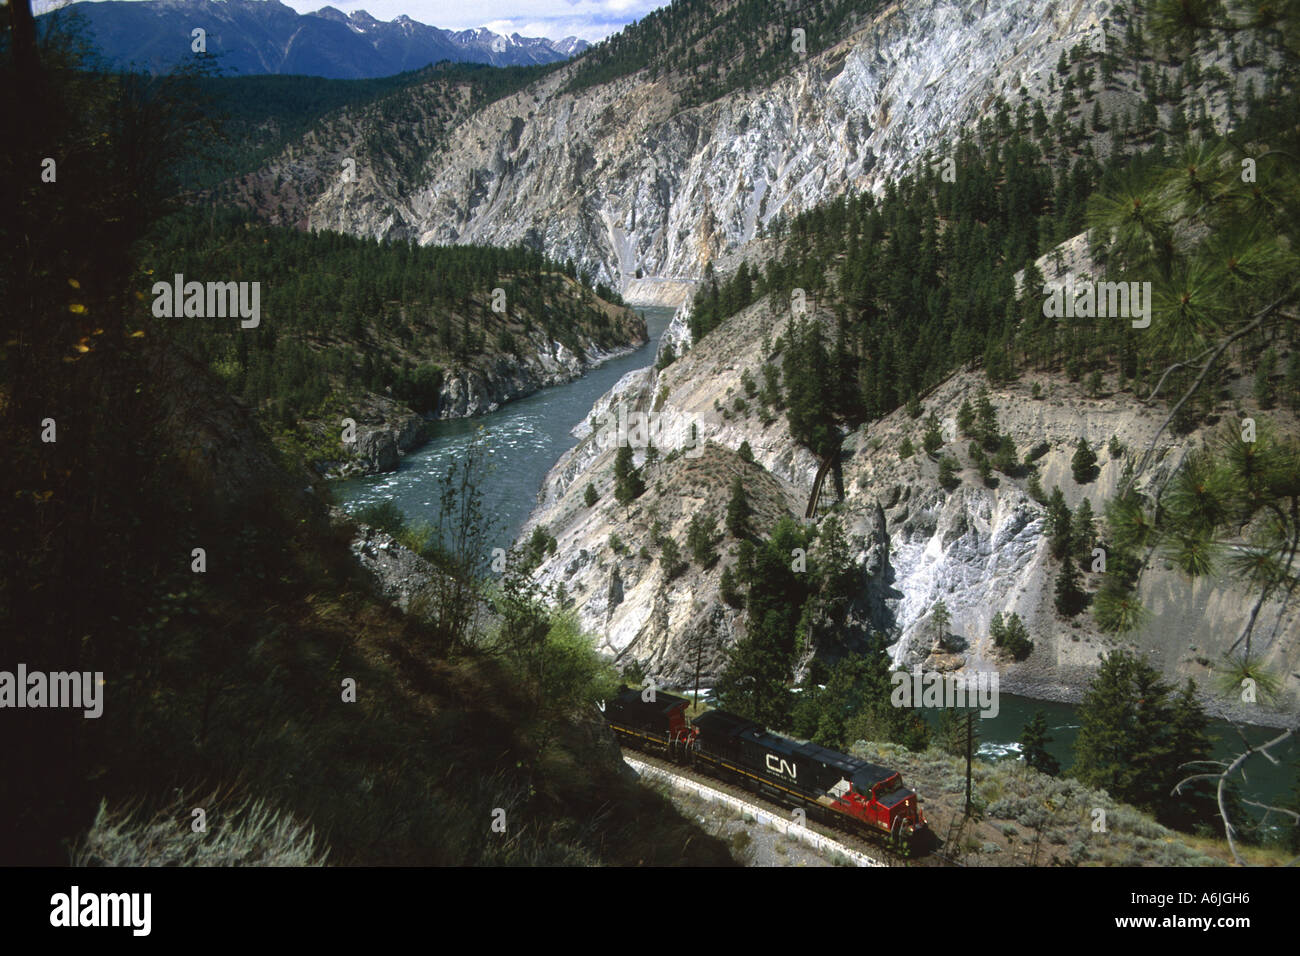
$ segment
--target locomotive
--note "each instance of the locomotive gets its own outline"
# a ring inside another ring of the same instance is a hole
[[[717,709],[688,720],[686,698],[656,690],[647,700],[640,691],[623,686],[605,708],[606,721],[620,743],[666,757],[722,779],[731,779],[784,805],[805,809],[807,815],[855,832],[883,837],[900,849],[917,853],[928,843],[929,830],[915,792],[905,787],[899,772],[810,743],[801,743],[768,731],[754,721]]]

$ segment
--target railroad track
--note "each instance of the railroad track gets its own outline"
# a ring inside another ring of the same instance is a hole
[[[884,866],[926,867],[960,865],[937,848],[919,858],[910,858],[889,847],[886,843],[873,841],[847,831],[832,827],[808,817],[803,826],[808,830],[831,842]],[[763,809],[785,820],[791,820],[790,808],[774,802],[760,794],[737,785],[646,753],[640,750],[623,747],[624,756],[656,769],[664,774],[686,780]]]

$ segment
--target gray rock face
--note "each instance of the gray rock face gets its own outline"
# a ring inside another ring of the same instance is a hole
[[[375,182],[364,200],[346,184],[334,183],[310,203],[309,225],[357,234],[414,237],[423,243],[536,244],[558,259],[573,258],[603,279],[646,301],[680,301],[685,290],[653,288],[654,281],[697,279],[706,263],[752,239],[778,215],[787,217],[851,188],[878,189],[983,111],[997,94],[1046,93],[1048,76],[1061,53],[1087,36],[1112,7],[1106,0],[992,0],[974,6],[954,0],[912,0],[888,6],[864,28],[818,56],[801,59],[793,52],[790,73],[768,87],[734,94],[680,113],[665,85],[638,74],[574,94],[561,92],[571,72],[567,67],[463,120],[445,139],[447,146],[429,159],[408,190]]]
[[[324,461],[316,463],[317,471],[330,478],[369,474],[396,469],[400,456],[421,445],[427,436],[427,424],[424,419],[399,403],[381,395],[367,395],[360,400],[350,416],[356,422],[354,438],[342,442],[343,451],[350,457],[340,461]],[[312,426],[318,433],[333,432],[342,426],[342,422],[316,422]]]
[[[922,404],[940,420],[946,442],[940,453],[958,459],[960,484],[950,492],[939,486],[937,456],[898,456],[904,436],[919,446],[922,425],[900,409],[847,439],[841,521],[862,573],[860,591],[841,628],[845,635],[882,630],[898,667],[937,666],[968,672],[999,671],[1002,691],[1077,702],[1105,652],[1124,646],[1146,655],[1170,680],[1196,679],[1208,710],[1257,722],[1278,718],[1264,706],[1236,707],[1209,695],[1222,657],[1236,638],[1251,608],[1251,595],[1227,580],[1189,580],[1156,558],[1147,566],[1139,596],[1152,615],[1141,632],[1120,637],[1101,633],[1088,612],[1067,620],[1054,610],[1053,587],[1059,564],[1049,555],[1044,508],[1028,495],[1026,477],[999,476],[995,488],[982,484],[955,425],[962,400],[974,402],[983,376],[962,371],[938,387]],[[696,566],[668,581],[647,530],[656,520],[685,552],[685,530],[693,514],[721,515],[729,476],[725,452],[747,439],[765,470],[746,473],[751,496],[767,485],[785,491],[771,500],[789,516],[801,519],[817,465],[791,438],[784,418],[766,426],[750,415],[722,416],[713,400],[734,395],[741,370],[760,367],[764,307],[756,306],[730,319],[662,372],[630,373],[596,409],[624,402],[637,408],[664,393],[663,411],[691,415],[712,444],[699,464],[682,457],[647,469],[647,493],[627,508],[612,503],[612,450],[599,451],[587,437],[550,472],[529,527],[544,522],[561,546],[537,571],[544,584],[562,584],[577,603],[581,624],[613,658],[636,660],[660,680],[690,683],[698,656],[707,687],[725,665],[725,649],[744,635],[745,616],[721,602],[717,587],[728,556],[708,570]],[[1116,493],[1126,460],[1107,450],[1112,436],[1132,455],[1150,444],[1164,415],[1124,394],[1091,398],[1079,386],[1027,372],[1020,382],[990,392],[1001,431],[1011,435],[1021,454],[1043,441],[1049,449],[1037,460],[1040,482],[1047,491],[1058,485],[1073,510],[1087,497],[1097,514]],[[1273,600],[1261,612],[1253,644],[1262,661],[1277,674],[1300,671],[1300,607]],[[992,644],[989,622],[998,612],[1020,614],[1035,646],[1028,658],[1017,663]],[[1207,433],[1162,437],[1143,483],[1160,482]],[[1080,436],[1098,453],[1098,475],[1085,485],[1074,482],[1070,462]],[[946,653],[936,658],[933,608],[942,599],[951,615]],[[1088,591],[1096,591],[1103,581],[1086,554],[1078,559]],[[591,480],[602,499],[593,509],[581,504],[581,491]],[[1296,707],[1295,690],[1284,690],[1283,710]],[[651,547],[651,560],[635,557],[643,541]],[[690,479],[691,468],[703,468],[704,479]],[[1230,401],[1216,413],[1233,415]]]
[[[491,412],[508,402],[531,394],[543,388],[572,381],[604,362],[632,351],[646,341],[645,337],[623,349],[604,350],[591,340],[582,341],[583,354],[576,354],[559,342],[549,341],[539,331],[533,338],[534,352],[523,358],[500,357],[485,368],[452,369],[444,379],[435,417],[439,419],[465,418]]]
[[[645,342],[645,338],[625,349],[604,350],[588,339],[581,355],[577,355],[558,342],[548,342],[538,332],[536,353],[524,359],[502,356],[480,368],[452,369],[443,379],[436,413],[430,418],[443,419],[465,418],[492,412],[505,403],[530,395],[542,388],[572,381],[607,360],[627,353]],[[317,462],[317,470],[330,479],[395,470],[401,457],[426,442],[429,431],[426,419],[388,397],[370,394],[362,399],[352,417],[357,421],[354,440],[342,442],[348,460]],[[336,428],[335,422],[315,424],[318,433]]]
[[[373,578],[384,597],[404,611],[409,610],[416,595],[433,579],[435,572],[432,565],[399,543],[388,534],[365,525],[358,525],[358,533],[351,545],[352,552],[358,562]]]

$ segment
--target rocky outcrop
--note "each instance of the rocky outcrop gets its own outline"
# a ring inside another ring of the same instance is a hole
[[[350,549],[359,565],[369,573],[380,593],[389,601],[404,611],[410,610],[419,593],[431,582],[435,574],[433,566],[384,532],[360,523]]]
[[[632,344],[620,349],[604,349],[587,339],[581,354],[576,354],[559,342],[548,342],[538,332],[536,353],[525,359],[500,354],[481,358],[471,366],[454,369],[444,374],[436,411],[425,418],[388,396],[363,394],[349,410],[348,416],[356,423],[350,434],[342,431],[341,449],[349,457],[317,461],[316,468],[324,477],[334,479],[396,470],[401,456],[421,446],[431,435],[431,421],[471,417],[496,411],[503,404],[530,395],[543,388],[570,382],[606,361],[635,350],[647,341],[643,321]],[[343,421],[317,421],[308,425],[318,436],[333,436],[343,429]]]
[[[625,348],[605,349],[587,339],[579,355],[559,342],[547,341],[539,334],[534,340],[535,352],[523,358],[499,355],[468,368],[455,369],[445,375],[435,417],[439,419],[465,418],[494,411],[505,403],[531,394],[543,388],[573,381],[600,364],[633,351],[648,341],[643,324],[638,336]]]
[[[1143,631],[1122,637],[1101,633],[1089,613],[1063,619],[1054,608],[1053,588],[1059,565],[1049,554],[1044,509],[1028,492],[1028,474],[996,475],[992,488],[981,482],[956,423],[962,401],[975,401],[984,376],[960,371],[923,399],[923,416],[934,412],[944,431],[944,446],[932,457],[920,451],[923,422],[899,410],[847,437],[843,445],[845,497],[837,509],[862,573],[859,593],[843,628],[885,632],[897,666],[1000,672],[1002,690],[1045,699],[1078,701],[1103,654],[1121,646],[1145,654],[1171,680],[1195,679],[1210,711],[1259,723],[1280,718],[1264,704],[1239,705],[1210,694],[1223,659],[1249,612],[1254,597],[1227,580],[1189,580],[1155,554],[1146,567],[1139,596],[1152,615]],[[631,372],[592,411],[651,409],[692,422],[708,443],[697,459],[672,441],[657,445],[663,458],[644,469],[648,492],[625,509],[613,502],[612,449],[600,450],[591,431],[550,473],[528,527],[542,523],[560,540],[557,554],[542,564],[539,576],[576,597],[581,621],[610,656],[636,660],[661,679],[692,680],[697,658],[707,687],[725,664],[724,649],[745,633],[745,616],[720,601],[720,573],[732,560],[728,542],[717,565],[666,579],[650,530],[656,524],[686,552],[685,530],[695,512],[722,518],[730,476],[743,467],[733,451],[747,440],[759,465],[743,472],[752,497],[760,498],[766,528],[784,514],[801,520],[817,469],[816,459],[791,439],[783,415],[765,424],[753,401],[737,412],[742,372],[758,375],[766,359],[759,343],[789,320],[758,304],[727,321],[662,372]],[[1058,485],[1072,510],[1088,497],[1100,525],[1105,502],[1115,495],[1126,463],[1150,445],[1165,414],[1123,391],[1092,397],[1078,384],[1027,372],[1017,383],[990,391],[1000,430],[1012,436],[1022,457],[1033,448],[1040,484],[1049,492]],[[1272,601],[1261,611],[1253,647],[1275,674],[1300,672],[1300,605]],[[1160,483],[1210,431],[1162,435],[1142,482]],[[1035,644],[1028,658],[1017,663],[992,644],[988,625],[998,612],[1017,612]],[[1098,453],[1098,472],[1087,484],[1074,481],[1070,460],[1081,436]],[[1212,411],[1219,420],[1235,421],[1248,397],[1244,381]],[[946,648],[936,648],[933,609],[943,599],[951,617]],[[949,492],[939,484],[938,458],[957,458],[959,484]],[[1090,554],[1077,556],[1087,591],[1101,587]],[[1280,707],[1293,710],[1297,703],[1296,682],[1286,680]],[[588,509],[580,494],[590,480],[602,497]],[[918,448],[914,455],[899,457],[904,436]]]

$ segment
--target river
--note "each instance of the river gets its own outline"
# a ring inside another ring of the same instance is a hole
[[[437,477],[463,453],[474,432],[481,428],[489,446],[493,468],[483,491],[485,512],[495,518],[498,546],[508,549],[536,503],[536,496],[546,475],[558,459],[577,442],[569,430],[589,414],[593,404],[627,372],[652,364],[659,338],[675,310],[649,307],[640,310],[646,321],[650,342],[630,354],[609,361],[569,384],[544,389],[483,416],[437,423],[432,441],[401,459],[397,471],[334,482],[335,497],[349,511],[389,499],[412,521],[433,519],[437,505]],[[1022,729],[1038,708],[1044,710],[1053,741],[1047,748],[1068,769],[1079,722],[1075,705],[1030,699],[1002,693],[998,717],[979,720],[979,757],[990,760],[1016,758]],[[1257,800],[1275,799],[1289,792],[1295,780],[1300,747],[1293,738],[1289,748],[1276,754],[1283,762],[1276,768],[1258,757],[1250,760],[1250,785],[1242,791]],[[1209,724],[1217,759],[1239,754],[1240,741],[1232,726],[1217,720]],[[1252,743],[1263,742],[1275,735],[1261,727],[1247,731]]]
[[[594,403],[627,372],[652,365],[659,338],[674,314],[674,308],[648,307],[638,310],[646,320],[649,343],[631,353],[606,362],[579,379],[564,385],[546,388],[482,416],[436,423],[433,439],[419,449],[402,458],[396,471],[333,482],[335,497],[348,512],[389,499],[412,521],[431,521],[437,516],[437,478],[462,454],[475,432],[481,428],[490,453],[491,473],[483,491],[483,510],[495,520],[494,538],[507,550],[536,504],[536,496],[546,475],[559,458],[578,442],[569,431],[589,414]]]

